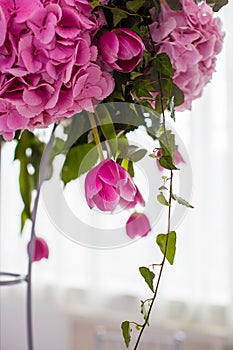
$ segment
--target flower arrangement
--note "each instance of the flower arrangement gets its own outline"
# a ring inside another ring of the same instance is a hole
[[[152,297],[140,303],[144,319],[143,323],[124,321],[121,326],[127,348],[130,343],[133,324],[140,333],[133,348],[137,349],[146,326],[156,297],[165,261],[173,264],[176,247],[176,233],[171,226],[171,212],[172,200],[187,207],[192,207],[187,201],[173,192],[173,174],[185,160],[178,147],[174,133],[167,128],[166,114],[175,120],[175,110],[191,109],[192,101],[202,95],[204,87],[210,81],[215,68],[216,58],[222,47],[224,37],[221,20],[213,15],[227,2],[220,0],[195,1],[191,0],[139,0],[135,1],[101,0],[0,0],[0,131],[3,141],[16,141],[15,159],[20,161],[20,189],[24,205],[21,231],[28,219],[32,221],[31,241],[28,247],[30,272],[26,279],[30,281],[31,263],[49,255],[47,244],[43,239],[35,236],[35,221],[39,195],[44,178],[49,179],[53,171],[53,161],[59,153],[66,157],[59,177],[64,185],[85,174],[85,197],[89,210],[94,209],[111,214],[118,208],[129,212],[128,219],[125,223],[125,233],[131,239],[148,235],[152,228],[148,216],[141,211],[147,204],[134,180],[134,163],[149,155],[146,150],[130,144],[128,134],[142,127],[155,144],[150,156],[155,159],[159,169],[163,174],[157,200],[168,209],[168,219],[166,233],[157,235],[156,241],[163,255],[162,263],[138,269],[152,293]],[[38,135],[38,128],[44,128],[52,124],[54,125],[48,145]],[[55,137],[57,127],[62,128],[64,137]],[[117,105],[122,103],[128,105],[127,114]],[[35,189],[37,196],[32,210],[32,193]],[[156,283],[154,269],[159,269]],[[28,345],[32,350],[32,336]],[[33,172],[29,172],[29,165],[33,167]],[[50,175],[45,173],[50,168]]]

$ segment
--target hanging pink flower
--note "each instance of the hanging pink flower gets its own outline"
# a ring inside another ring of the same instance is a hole
[[[115,210],[118,205],[125,209],[133,208],[138,204],[145,206],[145,203],[137,187],[134,183],[129,174],[124,168],[114,161],[110,159],[106,159],[89,171],[86,177],[85,182],[85,191],[86,199],[88,204],[91,209],[95,206],[102,211],[111,211]]]
[[[185,162],[181,154],[178,150],[175,150],[173,154],[173,163],[174,165],[178,165],[180,163],[185,163]],[[159,161],[160,160],[158,159],[162,157],[162,153],[161,149],[158,149],[156,153],[156,158],[157,156],[156,162],[159,170],[162,171],[164,170],[164,167],[160,165]]]
[[[205,1],[200,4],[196,4],[194,0],[181,0],[182,8],[180,11],[174,11],[170,9],[166,2],[161,2],[161,12],[158,18],[154,23],[150,25],[150,29],[153,40],[158,53],[164,52],[168,54],[172,63],[174,70],[174,83],[184,92],[184,103],[180,106],[176,110],[181,110],[190,109],[193,100],[201,96],[205,85],[209,82],[215,69],[217,53],[221,52],[224,35],[221,29],[222,25],[220,18],[214,18],[212,9],[207,5]],[[153,9],[151,13],[153,17]]]
[[[144,49],[144,45],[141,38],[137,34],[132,31],[128,29],[122,28],[117,28],[109,32],[105,32],[100,38],[98,43],[98,47],[102,56],[104,61],[109,64],[112,68],[118,71],[125,72],[131,72],[135,67],[141,60],[143,55]]]
[[[34,254],[33,261],[39,261],[44,258],[47,259],[48,259],[49,254],[49,250],[48,246],[46,242],[43,238],[37,237],[35,237],[34,246]],[[29,255],[30,246],[30,242],[27,247],[28,253]]]
[[[11,108],[6,112],[0,113],[0,133],[6,140],[10,140],[14,137],[15,131],[27,129],[32,130],[36,127],[44,127],[65,117],[69,117],[83,110],[92,111],[97,104],[105,99],[114,90],[114,83],[111,72],[98,60],[98,48],[92,41],[95,35],[106,22],[103,12],[97,9],[93,10],[88,0],[63,0],[58,2],[35,0],[0,0],[0,99]]]
[[[148,235],[148,234],[151,230],[151,228],[149,220],[145,214],[141,213],[134,212],[129,218],[126,224],[126,229],[127,235],[132,239],[136,237],[134,236],[139,236],[143,237]]]

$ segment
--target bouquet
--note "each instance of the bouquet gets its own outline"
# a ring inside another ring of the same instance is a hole
[[[21,231],[28,219],[32,221],[31,240],[28,246],[29,257],[28,292],[30,296],[31,263],[49,255],[49,248],[45,240],[35,234],[35,223],[38,201],[43,181],[53,178],[56,160],[59,155],[63,156],[58,179],[65,185],[85,175],[83,189],[88,210],[100,212],[104,215],[113,215],[119,210],[124,212],[124,235],[129,240],[148,235],[154,227],[147,212],[148,204],[135,180],[135,163],[145,159],[150,159],[160,172],[161,184],[155,183],[158,203],[168,209],[166,232],[157,235],[156,241],[163,255],[162,261],[147,267],[140,267],[139,271],[152,293],[152,297],[141,303],[142,323],[124,321],[121,325],[126,346],[129,347],[133,325],[139,331],[134,350],[138,347],[142,335],[147,325],[157,293],[165,261],[173,264],[176,247],[176,233],[171,226],[172,202],[192,208],[188,201],[173,191],[173,176],[186,161],[179,147],[175,133],[168,126],[167,118],[175,119],[175,111],[183,111],[191,108],[193,100],[202,96],[204,87],[209,83],[215,69],[216,57],[222,48],[224,36],[220,19],[213,14],[227,3],[221,0],[196,1],[192,0],[140,0],[134,1],[105,0],[0,0],[0,70],[0,131],[3,143],[16,140],[15,157],[20,163],[19,185],[24,205],[21,218]],[[138,130],[143,130],[153,143],[153,148],[149,151],[130,142],[130,135]],[[53,125],[50,139],[47,143],[41,138],[39,130]],[[36,199],[31,195],[36,189]],[[32,335],[29,342],[32,350]],[[152,204],[157,200],[153,197]]]

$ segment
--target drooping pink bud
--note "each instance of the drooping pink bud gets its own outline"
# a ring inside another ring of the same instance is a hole
[[[47,259],[48,259],[49,254],[49,250],[48,246],[46,242],[43,238],[37,237],[35,237],[34,246],[34,251],[33,262],[38,261],[39,261],[44,258]],[[29,242],[27,247],[28,253],[29,255],[30,247],[30,242]]]

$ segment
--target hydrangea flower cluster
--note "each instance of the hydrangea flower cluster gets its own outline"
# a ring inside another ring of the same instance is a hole
[[[161,11],[158,17],[150,27],[151,32],[154,44],[158,53],[164,52],[168,54],[173,65],[174,71],[174,83],[184,92],[184,103],[180,106],[176,110],[181,110],[190,109],[193,100],[201,96],[205,85],[209,82],[215,69],[216,59],[217,54],[221,51],[224,35],[222,31],[222,21],[218,18],[214,18],[211,7],[204,2],[197,4],[193,1],[187,0],[182,0],[182,9],[178,11],[171,10],[165,1],[161,3]],[[154,10],[152,10],[150,15],[154,16]]]
[[[85,109],[92,112],[94,106],[108,96],[114,90],[114,82],[110,72],[101,65],[97,63],[98,53],[97,47],[94,43],[95,35],[105,23],[105,18],[100,9],[93,12],[88,0],[62,0],[58,2],[50,0],[0,0],[0,128],[0,132],[6,140],[11,140],[16,130],[31,129],[42,126],[46,126],[62,118],[71,116]]]

